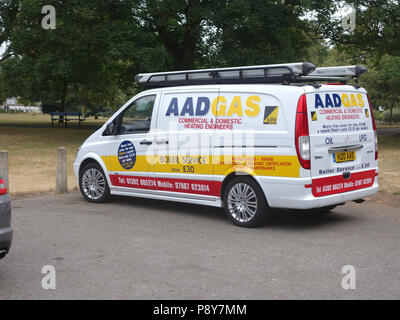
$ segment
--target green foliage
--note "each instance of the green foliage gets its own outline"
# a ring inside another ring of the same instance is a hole
[[[43,113],[46,113],[55,112],[59,110],[59,103],[43,102],[41,105],[41,109]]]
[[[313,32],[306,20],[300,18],[309,8],[300,1],[288,1],[284,3],[277,1],[253,0],[245,1],[226,1],[224,6],[213,15],[211,21],[215,28],[215,32],[208,42],[203,43],[205,51],[216,43],[220,45],[213,50],[213,55],[206,56],[207,64],[211,66],[230,66],[275,63],[279,63],[304,59],[308,52],[308,47],[313,42],[308,35]]]
[[[334,11],[331,1],[292,0],[288,1],[256,0],[95,0],[88,1],[72,0],[3,0],[0,4],[0,43],[6,41],[10,43],[8,53],[14,56],[3,62],[0,72],[0,98],[17,95],[26,101],[41,101],[47,106],[61,110],[86,106],[90,112],[97,113],[106,109],[115,109],[140,89],[134,85],[134,74],[144,72],[209,67],[231,66],[309,60],[318,64],[327,58],[328,50],[313,23],[302,17],[313,11],[330,13]],[[43,15],[41,11],[43,5],[53,5],[57,10],[56,30],[44,30],[41,25]]]
[[[396,123],[400,123],[400,111],[398,110],[393,110],[392,116],[391,118],[391,114],[390,110],[387,110],[383,112],[381,118],[382,121],[389,122],[391,121]]]
[[[311,39],[311,43],[308,47],[307,54],[305,54],[306,59],[304,59],[313,63],[317,66],[319,67],[328,66],[327,62],[330,55],[330,51],[328,46],[327,45],[324,41],[324,40],[317,36],[316,36]]]
[[[370,96],[372,105],[375,110],[374,115],[376,119],[388,122],[397,121],[397,111],[395,111],[396,107],[400,107],[399,103],[400,95],[400,57],[388,55],[383,55],[376,65],[369,65],[368,72],[359,79],[359,85],[366,88]],[[345,50],[341,50],[336,47],[328,50],[328,55],[323,65],[335,66],[336,65],[349,65],[358,63],[359,61],[353,57]],[[382,114],[376,110],[378,106],[382,106],[386,107],[386,111]],[[390,114],[392,114],[392,118],[391,120]]]
[[[324,66],[339,66],[357,64],[358,62],[353,59],[347,52],[341,50],[337,47],[333,47],[328,50],[328,53],[324,61]]]
[[[307,52],[307,46],[311,41],[307,34],[315,31],[306,20],[301,18],[304,14],[313,8],[310,1],[289,1],[253,0],[168,0],[161,1],[150,0],[137,0],[134,6],[135,20],[141,22],[143,29],[154,33],[158,42],[165,48],[167,55],[165,62],[165,70],[168,70],[260,64],[301,60]],[[321,1],[326,4],[330,2]]]
[[[370,69],[368,73],[364,76],[359,83],[367,88],[371,97],[372,104],[375,106],[384,106],[391,111],[389,111],[389,118],[383,118],[384,121],[392,122],[393,118],[390,118],[390,114],[393,114],[393,110],[399,107],[400,91],[400,57],[396,57],[388,55],[384,55],[380,60],[380,63],[376,66]]]
[[[72,98],[80,105],[91,105],[101,109],[122,103],[125,97],[121,90],[128,91],[132,85],[134,75],[141,69],[146,70],[154,66],[161,68],[160,59],[164,50],[154,41],[154,36],[139,29],[137,25],[131,23],[131,1],[115,1],[111,0],[93,1],[61,1],[19,0],[19,11],[10,30],[7,30],[7,37],[10,42],[9,51],[13,53],[14,57],[3,62],[0,77],[6,81],[1,91],[3,96],[19,96],[30,101],[42,101],[48,104],[59,103],[59,110],[63,110]],[[42,18],[41,9],[44,4],[55,6],[57,14],[57,25],[55,30],[44,30],[41,25]]]
[[[378,109],[374,109],[373,112],[373,113],[375,120],[379,120],[382,121],[382,116],[383,112],[379,111]]]
[[[328,9],[322,8],[317,11],[317,16],[316,23],[323,35],[341,50],[345,51],[354,59],[363,63],[377,63],[383,55],[388,54],[396,56],[400,56],[400,44],[398,31],[400,27],[400,6],[398,0],[334,0],[331,7]],[[342,17],[337,15],[337,10],[346,7],[350,6],[354,8],[356,16],[355,30],[351,32],[344,29],[342,23]]]

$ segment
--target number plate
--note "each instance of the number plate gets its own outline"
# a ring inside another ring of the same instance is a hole
[[[349,151],[347,152],[343,152],[335,153],[333,154],[333,158],[334,162],[338,163],[354,161],[356,160],[356,155],[355,151]]]

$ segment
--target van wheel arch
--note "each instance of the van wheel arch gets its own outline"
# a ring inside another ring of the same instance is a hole
[[[101,168],[102,167],[100,163],[96,160],[93,158],[87,158],[80,164],[79,171],[79,177],[82,173],[82,170],[87,164],[92,163],[98,164]]]
[[[240,177],[245,177],[251,180],[259,186],[262,191],[262,189],[258,182],[253,176],[242,172],[239,174],[236,172],[234,172],[225,177],[221,186],[220,193],[221,200],[225,200],[223,199],[225,192],[225,190],[229,183],[234,179]],[[265,194],[264,193],[264,197],[267,204],[268,206],[268,201]]]

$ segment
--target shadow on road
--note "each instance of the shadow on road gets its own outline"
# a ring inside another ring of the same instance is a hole
[[[346,223],[352,222],[353,223],[360,219],[350,214],[340,213],[334,210],[328,213],[312,213],[303,211],[285,210],[275,209],[271,217],[266,226],[266,228],[283,229],[291,229],[295,230],[319,228],[329,226]]]
[[[224,211],[220,208],[192,204],[169,201],[142,198],[115,196],[112,201],[112,203],[117,203],[122,205],[131,206],[136,208],[140,208],[148,210],[165,211],[167,215],[169,213],[188,215],[199,217],[204,217],[205,219],[222,220],[226,219]]]
[[[330,226],[344,223],[355,222],[360,219],[349,212],[348,214],[334,210],[329,213],[311,213],[303,211],[299,211],[278,209],[273,209],[270,217],[266,223],[260,228],[267,229],[289,229],[296,230],[319,228],[323,226]],[[166,201],[150,199],[116,196],[110,204],[117,203],[129,207],[133,207],[137,209],[153,210],[167,214],[175,213],[174,214],[194,216],[206,220],[213,220],[228,224],[231,223],[222,208]]]

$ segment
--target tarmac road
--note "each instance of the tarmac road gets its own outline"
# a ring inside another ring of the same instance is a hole
[[[393,135],[400,135],[400,127],[391,127],[387,128],[377,128],[378,134]]]
[[[85,202],[77,191],[66,195],[49,195],[13,201],[13,221],[15,236],[12,250],[6,258],[0,261],[0,299],[220,299],[392,299],[400,299],[400,209],[372,202],[361,204],[349,203],[326,215],[280,212],[275,215],[269,225],[258,229],[245,229],[231,225],[221,209],[134,198],[119,198],[111,203],[96,205]],[[56,290],[45,290],[40,286],[44,276],[41,272],[44,265],[53,265],[56,270]],[[342,267],[349,264],[356,268],[356,290],[342,289]]]

